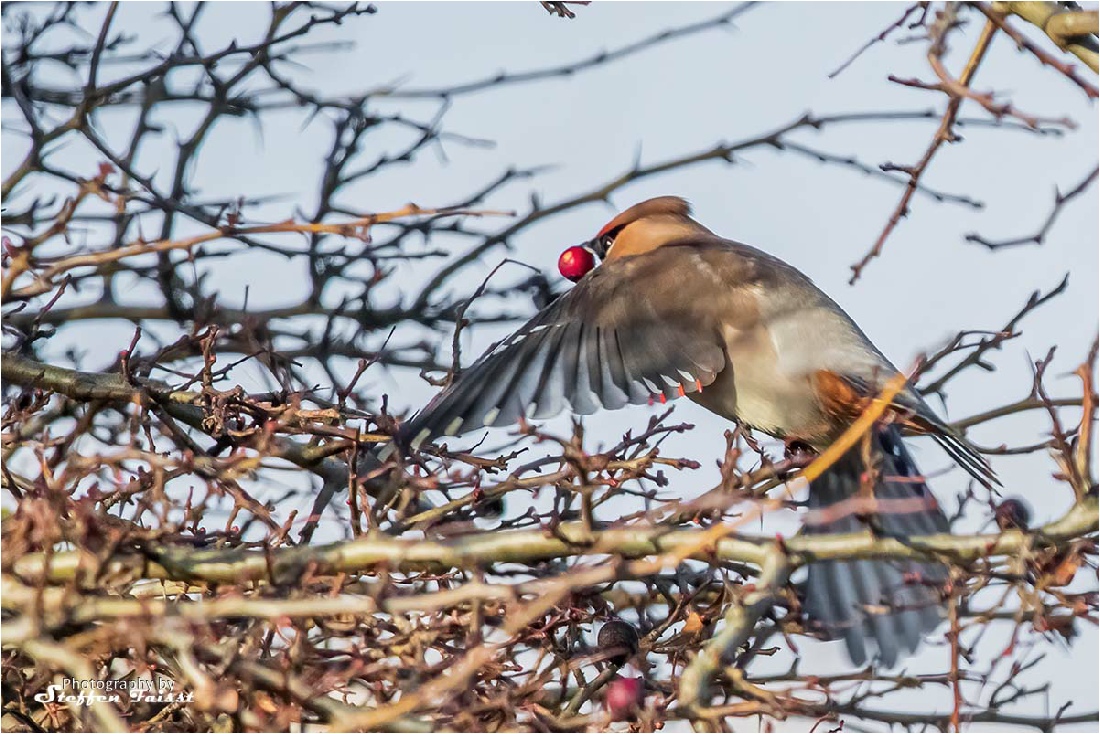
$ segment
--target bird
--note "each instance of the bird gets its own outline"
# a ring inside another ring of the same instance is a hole
[[[898,371],[848,314],[799,269],[761,250],[717,235],[693,218],[687,201],[673,195],[645,200],[621,212],[562,260],[562,269],[576,284],[509,336],[498,342],[397,430],[396,442],[411,449],[442,436],[456,436],[486,426],[509,426],[521,420],[550,418],[568,408],[576,415],[686,397],[726,420],[782,440],[790,447],[821,452],[842,434]],[[986,487],[998,479],[978,450],[940,418],[908,381],[890,402],[884,419],[870,432],[870,452],[860,443],[810,484],[803,533],[813,535],[866,530],[898,538],[947,532],[949,523],[902,440],[902,434],[930,435],[962,468]],[[843,638],[851,661],[860,666],[873,654],[887,669],[913,652],[941,620],[947,567],[935,562],[875,560],[823,560],[809,564],[802,605],[811,628],[828,639]],[[858,502],[869,456],[877,467],[871,511]]]

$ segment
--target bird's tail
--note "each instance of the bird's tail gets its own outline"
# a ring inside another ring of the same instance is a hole
[[[944,564],[909,561],[862,560],[844,561],[830,560],[809,564],[805,595],[805,610],[811,626],[823,631],[831,638],[844,638],[852,663],[862,665],[869,657],[869,642],[877,649],[879,662],[888,668],[917,649],[923,636],[937,626],[943,615],[942,588],[949,572]],[[810,485],[809,512],[802,533],[810,535],[858,532],[870,527],[878,536],[902,538],[946,532],[949,524],[902,442],[897,427],[887,426],[874,429],[870,455],[876,467],[866,467],[864,445],[859,443]],[[874,502],[862,499],[861,484],[868,471],[876,471],[873,488]]]

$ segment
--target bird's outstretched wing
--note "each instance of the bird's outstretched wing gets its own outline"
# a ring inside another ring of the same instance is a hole
[[[707,260],[675,246],[642,255],[607,262],[581,279],[575,287],[481,357],[400,429],[399,442],[412,446],[441,435],[458,435],[486,425],[508,426],[522,417],[547,418],[569,407],[577,414],[589,414],[599,409],[670,399],[701,390],[713,381],[726,364],[715,304],[702,301],[701,294],[714,291],[716,274]],[[735,289],[726,298],[737,298]]]

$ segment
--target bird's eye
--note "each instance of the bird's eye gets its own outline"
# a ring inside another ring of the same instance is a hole
[[[593,239],[586,244],[598,258],[603,259],[607,257],[609,251],[613,245],[617,236],[622,229],[624,225],[619,225],[612,228],[606,228]]]
[[[590,248],[600,259],[604,259],[607,255],[614,242],[617,231],[611,231],[597,237],[588,244]]]

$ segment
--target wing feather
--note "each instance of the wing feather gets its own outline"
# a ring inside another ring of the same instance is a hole
[[[610,261],[588,274],[579,284],[485,354],[403,427],[399,439],[412,444],[442,435],[456,435],[487,425],[506,426],[526,415],[539,419],[551,417],[567,407],[579,414],[593,413],[601,407],[615,409],[628,403],[643,404],[660,394],[671,399],[711,383],[726,364],[715,303],[692,297],[715,284],[706,261],[661,251],[679,248],[662,248],[643,255]]]

